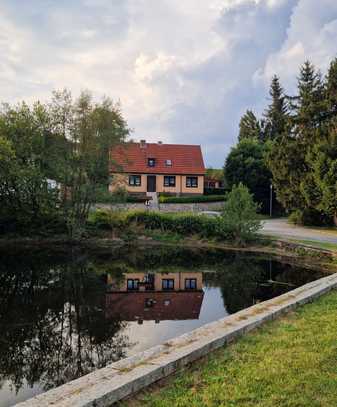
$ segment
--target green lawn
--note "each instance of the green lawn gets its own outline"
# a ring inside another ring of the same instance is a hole
[[[337,292],[335,291],[310,304],[302,307],[282,319],[272,322],[242,338],[237,342],[210,355],[207,360],[194,363],[192,367],[167,380],[166,385],[156,386],[132,400],[123,403],[124,406],[188,407],[223,406],[233,407],[240,406],[296,407],[337,406]]]
[[[290,239],[292,242],[299,243],[315,247],[322,249],[328,250],[337,251],[337,243],[323,242],[324,241],[308,240]]]

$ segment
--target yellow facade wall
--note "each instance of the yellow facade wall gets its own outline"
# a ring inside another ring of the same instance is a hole
[[[156,192],[160,193],[165,192],[175,194],[203,194],[204,190],[204,176],[202,175],[197,176],[198,178],[198,188],[192,188],[186,187],[186,178],[190,175],[175,175],[176,179],[176,183],[175,187],[170,187],[164,186],[164,174],[148,174],[156,176]],[[130,186],[128,181],[129,179],[129,174],[113,174],[113,180],[109,187],[109,191],[112,192],[119,187],[124,187],[128,192],[133,193],[147,193],[147,174],[132,174],[141,176],[141,186]]]
[[[156,273],[155,276],[154,287],[154,291],[163,291],[162,284],[162,279],[174,279],[174,291],[185,291],[185,279],[196,279],[196,289],[201,290],[203,286],[202,273],[200,272],[178,272],[176,273]],[[123,292],[127,292],[127,279],[137,279],[142,282],[144,280],[146,273],[125,273],[125,279],[118,287],[118,291]],[[108,274],[108,283],[113,285],[114,279]],[[145,290],[142,287],[140,291]]]

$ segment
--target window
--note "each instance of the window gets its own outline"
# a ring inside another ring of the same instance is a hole
[[[174,290],[174,279],[163,279],[162,282],[162,289],[165,290]]]
[[[127,279],[127,290],[130,291],[138,290],[139,286],[138,287],[139,281],[139,279]]]
[[[129,178],[129,186],[141,186],[141,176],[139,175],[130,175]]]
[[[186,187],[189,188],[197,188],[198,186],[198,177],[190,176],[188,177],[186,177]]]
[[[170,159],[166,159],[165,162],[165,166],[167,167],[171,167],[172,165],[172,160]]]
[[[148,158],[148,166],[151,167],[155,167],[155,160],[156,162],[155,158]]]
[[[196,279],[185,279],[185,289],[188,290],[195,290],[197,287]]]
[[[176,177],[174,176],[164,176],[164,187],[175,187],[176,185]]]

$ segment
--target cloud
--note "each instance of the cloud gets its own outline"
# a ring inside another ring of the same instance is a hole
[[[337,56],[337,4],[335,0],[321,0],[318,5],[317,1],[313,0],[301,0],[293,9],[291,18],[287,33],[287,37],[280,49],[273,53],[268,57],[264,67],[260,73],[260,79],[268,83],[272,75],[277,73],[281,78],[289,92],[294,92],[296,84],[296,75],[299,66],[307,59],[311,60],[321,70],[326,71],[332,59]]]
[[[226,155],[236,139],[239,117],[248,107],[262,113],[267,101],[266,96],[271,75],[278,73],[288,90],[293,88],[299,64],[307,57],[324,70],[336,52],[337,6],[334,0],[322,0],[319,4],[313,0],[127,0],[121,2],[105,0],[34,0],[27,2],[16,0],[4,0],[0,12],[1,31],[0,36],[0,75],[1,99],[7,101],[47,99],[53,89],[68,87],[77,95],[81,89],[90,88],[98,98],[105,94],[121,101],[124,113],[134,131],[133,138],[167,142],[202,143],[207,165],[221,166]]]

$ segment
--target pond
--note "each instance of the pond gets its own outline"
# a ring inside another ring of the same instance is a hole
[[[112,362],[143,350],[259,302],[272,298],[323,276],[322,273],[274,261],[269,258],[236,252],[225,252],[220,250],[186,249],[174,247],[151,247],[147,248],[120,248],[91,251],[71,248],[67,250],[12,250],[0,251],[0,407],[6,407],[79,377]]]

